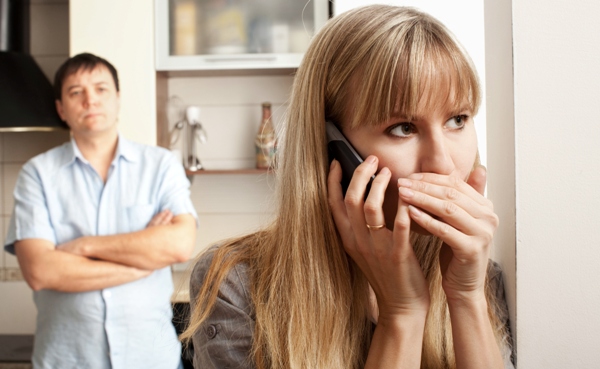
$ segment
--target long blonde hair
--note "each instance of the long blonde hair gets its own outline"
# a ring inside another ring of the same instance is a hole
[[[256,321],[251,358],[257,369],[278,368],[363,368],[371,340],[372,326],[368,309],[368,283],[360,270],[344,251],[327,202],[327,179],[329,167],[326,146],[325,119],[339,121],[342,115],[351,113],[351,126],[379,124],[399,112],[409,116],[415,113],[420,101],[435,104],[467,100],[475,114],[480,102],[479,82],[470,58],[444,26],[432,17],[410,8],[376,5],[352,10],[332,19],[314,38],[296,75],[278,160],[278,213],[273,222],[261,231],[227,242],[214,251],[213,261],[196,300],[189,325],[180,338],[188,341],[208,317],[216,300],[220,284],[234,265],[244,262],[249,267],[250,293],[255,312]],[[438,255],[442,242],[435,237],[412,235],[413,246],[430,286],[431,304],[425,329],[421,368],[455,368],[449,313],[441,283]],[[496,316],[493,295],[488,293],[489,315],[499,343],[505,335],[504,328]],[[350,84],[355,94],[349,94]]]

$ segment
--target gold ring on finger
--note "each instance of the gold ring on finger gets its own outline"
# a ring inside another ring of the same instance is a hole
[[[377,225],[372,225],[366,224],[367,228],[370,230],[377,230],[381,229],[385,227],[385,224]]]

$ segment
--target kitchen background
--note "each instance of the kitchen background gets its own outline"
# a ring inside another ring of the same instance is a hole
[[[485,66],[488,132],[488,192],[502,221],[496,235],[496,258],[503,266],[510,310],[515,335],[520,368],[596,368],[599,361],[600,298],[598,261],[600,257],[600,228],[595,224],[600,217],[598,168],[600,127],[598,108],[600,45],[600,1],[552,2],[545,0],[413,0],[414,4],[443,7],[445,15],[452,14],[450,21],[468,26],[477,18],[465,10],[485,8],[485,27],[470,32],[485,39]],[[88,50],[105,56],[119,68],[124,87],[121,120],[126,136],[147,143],[156,143],[157,84],[171,95],[182,77],[155,77],[152,40],[154,23],[152,0],[69,0],[32,0],[32,29],[39,27],[40,41],[32,43],[34,56],[49,75],[67,55]],[[234,123],[228,111],[243,115],[254,128],[260,118],[260,102],[268,100],[275,104],[274,118],[278,124],[291,84],[291,77],[279,75],[229,76],[193,77],[187,86],[196,85],[189,93],[176,91],[191,103],[201,105],[206,119],[211,109],[222,109],[217,122]],[[268,174],[253,175],[196,176],[192,195],[204,218],[241,219],[201,230],[202,234],[232,228],[249,229],[261,222],[257,217],[267,217],[271,180]],[[18,167],[29,157],[64,140],[59,134],[1,134],[0,139],[0,205],[3,233],[11,208],[11,192]],[[35,319],[31,293],[24,282],[1,282],[0,287],[0,333],[32,333]],[[214,88],[222,85],[228,86],[227,97],[235,98],[229,109],[228,100],[214,101],[204,108],[204,99],[216,99],[217,92],[195,91],[201,88]],[[15,259],[3,254],[1,279],[16,266]],[[376,2],[369,0],[336,0],[347,7]],[[383,0],[378,2],[409,3],[401,0]],[[209,131],[209,141],[218,133]],[[240,201],[240,208],[228,206]]]
[[[181,77],[169,78],[168,84],[169,96],[176,95],[188,105],[197,105],[201,107],[201,119],[208,136],[206,144],[200,151],[202,163],[208,168],[248,168],[254,165],[254,138],[262,117],[261,102],[266,101],[273,103],[273,116],[276,125],[282,118],[293,79],[290,75],[249,76]],[[199,216],[199,224],[196,253],[204,247],[224,238],[250,231],[270,219],[273,204],[272,199],[274,180],[273,175],[265,172],[246,174],[212,174],[192,176],[191,196]],[[31,0],[31,54],[51,81],[57,68],[69,55],[69,0]],[[4,239],[13,207],[12,191],[20,168],[30,158],[68,140],[68,132],[21,132],[15,133],[0,133],[0,230]],[[0,334],[33,334],[35,327],[35,309],[31,291],[22,278],[16,257],[3,251],[0,254]],[[120,65],[108,56],[97,53],[115,64],[122,80],[128,78]],[[176,272],[183,272],[188,267],[186,263],[174,266]],[[128,134],[129,139],[137,140],[138,134]]]
[[[201,108],[200,118],[208,137],[207,142],[200,146],[199,155],[203,165],[208,169],[250,168],[254,166],[254,138],[261,120],[261,103],[267,101],[273,103],[273,116],[276,129],[282,120],[293,81],[293,69],[246,71],[155,71],[155,56],[154,31],[161,26],[154,18],[154,2],[147,0],[108,0],[100,2],[85,0],[31,0],[31,54],[51,81],[56,69],[70,55],[87,51],[103,56],[113,63],[119,72],[121,91],[120,131],[129,139],[148,144],[166,144],[165,138],[174,121],[170,118],[168,100],[175,95],[185,105],[195,105]],[[239,173],[234,171],[227,173],[192,175],[191,197],[199,216],[199,224],[196,252],[222,239],[251,231],[269,220],[273,213],[274,174],[263,172]],[[69,139],[68,132],[38,133],[0,133],[0,198],[1,230],[4,237],[13,205],[12,191],[20,168],[28,159]],[[0,275],[0,334],[32,334],[35,326],[35,311],[31,291],[21,277],[16,258],[2,250]],[[410,0],[401,3],[419,6],[437,16],[450,26],[470,52],[480,72],[485,73],[483,32],[472,32],[473,28],[483,30],[483,4],[481,0],[466,0],[451,6],[440,0],[425,2]],[[482,157],[485,163],[485,103],[477,119]],[[334,12],[340,12],[369,2],[345,0],[334,3]],[[189,263],[173,266],[177,279],[182,276]],[[468,25],[455,15],[466,13],[474,15]]]
[[[30,52],[46,76],[51,80],[57,68],[69,56],[69,0],[31,0],[30,15]],[[20,167],[30,158],[68,140],[69,136],[68,131],[60,132],[36,132],[0,133],[0,201],[1,235],[4,240],[13,206],[12,193]],[[35,327],[36,313],[31,291],[22,278],[16,257],[6,252],[2,248],[0,263],[0,334],[33,334]]]

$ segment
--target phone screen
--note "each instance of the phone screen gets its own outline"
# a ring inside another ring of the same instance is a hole
[[[341,182],[344,196],[346,192],[355,169],[363,162],[363,158],[359,155],[349,142],[333,122],[327,121],[326,124],[326,130],[327,134],[329,162],[335,159],[339,162],[342,169],[342,180]],[[365,197],[366,198],[372,183],[374,177],[373,175],[366,188]]]

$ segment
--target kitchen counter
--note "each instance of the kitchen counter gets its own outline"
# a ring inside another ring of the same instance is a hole
[[[0,335],[0,369],[31,369],[31,358],[33,347],[33,335]]]

